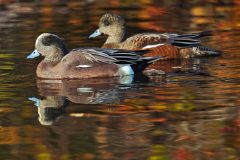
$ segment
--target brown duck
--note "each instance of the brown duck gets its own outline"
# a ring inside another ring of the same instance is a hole
[[[94,33],[89,36],[89,38],[93,38],[102,34],[108,35],[107,41],[103,44],[102,48],[114,48],[119,49],[136,50],[149,49],[152,51],[146,56],[160,56],[164,59],[189,58],[193,57],[210,56],[215,56],[220,54],[220,52],[208,48],[200,44],[199,38],[206,36],[212,35],[211,31],[206,31],[198,33],[186,34],[164,33],[143,33],[137,34],[127,38],[126,35],[126,31],[127,29],[125,19],[118,15],[110,13],[106,13],[100,18],[99,27]]]
[[[38,64],[36,74],[37,72],[37,77],[47,79],[72,79],[87,78],[106,77],[110,77],[131,75],[138,72],[142,72],[147,66],[156,61],[160,59],[159,57],[142,57],[148,51],[130,51],[118,49],[89,48],[81,48],[70,50],[67,49],[61,38],[56,35],[48,33],[42,33],[36,40],[35,46],[35,50],[26,58],[31,59],[37,57],[41,55],[45,58]]]

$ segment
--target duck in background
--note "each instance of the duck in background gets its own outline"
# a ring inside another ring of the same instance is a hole
[[[103,43],[102,48],[112,48],[119,49],[136,50],[140,50],[149,49],[152,51],[145,56],[161,56],[163,60],[170,59],[187,58],[207,56],[216,56],[221,54],[221,52],[211,49],[205,46],[201,45],[199,38],[212,35],[212,31],[207,31],[196,33],[185,34],[167,33],[143,33],[137,34],[127,38],[126,35],[127,27],[125,19],[119,15],[110,13],[105,13],[100,19],[99,23],[99,27],[94,33],[89,36],[89,38],[93,38],[103,34],[107,35],[108,37],[104,44]]]

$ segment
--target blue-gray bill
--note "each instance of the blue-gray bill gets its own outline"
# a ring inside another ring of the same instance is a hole
[[[31,101],[35,103],[33,104],[37,107],[41,106],[40,105],[40,99],[39,99],[35,97],[30,97],[27,99]]]
[[[41,55],[40,54],[37,50],[34,50],[31,54],[26,57],[26,59],[32,59],[37,57]]]
[[[89,38],[94,38],[102,34],[98,28],[96,31],[89,36]]]

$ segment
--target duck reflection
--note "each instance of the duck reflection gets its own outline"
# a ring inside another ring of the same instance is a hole
[[[123,78],[119,79],[98,78],[94,79],[76,80],[48,80],[38,79],[37,82],[37,86],[41,96],[46,96],[44,97],[53,96],[62,96],[74,103],[83,104],[98,104],[102,103],[106,104],[114,104],[119,103],[123,93],[123,91],[129,88],[133,80],[133,76],[124,76]]]
[[[43,99],[39,99],[35,97],[27,98],[31,101],[35,103],[33,104],[38,107],[39,121],[42,125],[51,125],[61,117],[65,112],[66,107],[68,106],[70,102],[74,104],[120,104],[124,99],[126,91],[130,91],[128,90],[131,89],[131,83],[139,78],[143,81],[145,80],[148,81],[148,78],[142,75],[139,75],[134,79],[133,75],[129,76],[125,76],[121,78],[110,79],[102,78],[93,79],[75,80],[59,80],[37,79],[37,85],[40,96],[44,97]]]
[[[35,106],[38,108],[38,112],[39,118],[38,117],[39,122],[43,125],[51,125],[56,121],[65,113],[65,109],[69,103],[69,101],[65,98],[61,96],[48,96],[44,99],[42,99],[42,100],[35,97],[32,97],[28,99],[32,101],[33,101]]]

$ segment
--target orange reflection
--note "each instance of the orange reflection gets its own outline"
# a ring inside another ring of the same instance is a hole
[[[19,144],[20,140],[19,132],[19,128],[17,127],[4,127],[0,126],[0,144]]]

